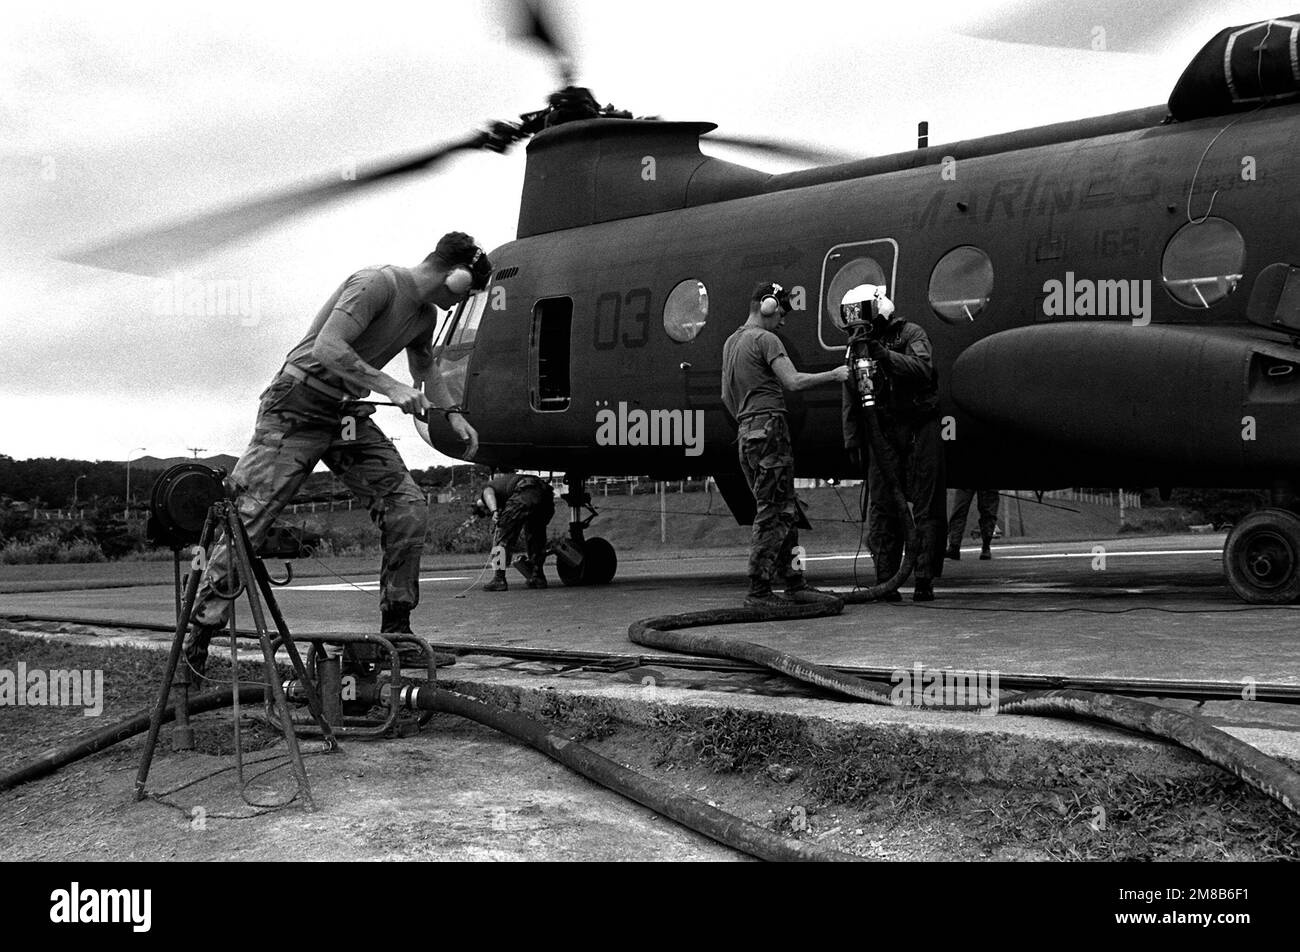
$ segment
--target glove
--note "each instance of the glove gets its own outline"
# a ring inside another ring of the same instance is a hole
[[[880,340],[872,339],[867,342],[867,353],[870,358],[879,362],[885,362],[888,349]]]

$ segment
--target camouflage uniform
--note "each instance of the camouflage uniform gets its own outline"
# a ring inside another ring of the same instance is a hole
[[[392,443],[369,418],[373,407],[333,400],[282,372],[262,394],[253,438],[228,479],[237,494],[237,509],[256,550],[279,514],[290,501],[320,460],[366,505],[381,534],[383,557],[381,568],[381,608],[414,607],[419,601],[419,569],[427,522],[427,503]],[[214,581],[227,588],[228,560],[224,544],[213,551],[195,603],[194,625],[186,641],[186,655],[201,671],[212,629],[227,623],[231,603],[214,595]],[[346,425],[350,416],[355,431]]]
[[[978,498],[979,526],[981,538],[985,543],[992,540],[996,526],[1000,500],[998,490],[993,490],[955,489],[953,512],[948,523],[948,543],[951,548],[959,547],[964,533],[972,498]]]
[[[740,420],[738,438],[740,465],[757,503],[757,509],[753,524],[748,572],[750,578],[771,584],[778,576],[785,577],[789,586],[797,587],[804,576],[791,568],[792,552],[798,541],[799,503],[794,484],[794,463],[791,439],[784,412],[764,412]]]
[[[538,478],[525,475],[521,477],[499,509],[493,536],[493,545],[505,547],[508,559],[510,550],[515,547],[521,534],[525,553],[532,564],[539,572],[545,561],[547,545],[547,528],[555,512],[553,492],[549,486]]]

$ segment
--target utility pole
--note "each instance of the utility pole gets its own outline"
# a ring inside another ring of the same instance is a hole
[[[72,501],[72,508],[75,512],[77,508],[77,496],[79,483],[82,479],[86,478],[86,474],[82,474],[74,479],[74,493]]]
[[[190,450],[193,454],[194,458],[197,459],[199,452],[205,452],[206,448],[187,447],[186,449]]]

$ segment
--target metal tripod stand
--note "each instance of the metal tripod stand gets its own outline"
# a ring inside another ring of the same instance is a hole
[[[306,687],[307,702],[312,718],[330,750],[338,748],[331,725],[325,720],[318,690],[308,673],[272,592],[272,581],[261,559],[254,555],[247,532],[232,500],[222,499],[210,505],[199,541],[201,558],[192,566],[160,692],[152,713],[148,736],[137,775],[135,797],[137,801],[144,798],[146,782],[194,610],[198,591],[212,543],[219,531],[224,533],[231,574],[236,583],[232,591],[216,591],[219,597],[232,601],[247,593],[258,640],[262,648],[264,674],[272,696],[268,707],[273,705],[288,745],[293,774],[308,810],[315,807],[284,690],[276,670],[275,653],[279,647],[285,648],[300,684]],[[188,688],[181,686],[175,714],[179,730],[188,730],[187,700]],[[263,608],[263,599],[276,627],[277,635],[274,641],[270,637]],[[232,671],[236,698],[239,690],[236,673]],[[231,625],[232,644],[237,636]]]

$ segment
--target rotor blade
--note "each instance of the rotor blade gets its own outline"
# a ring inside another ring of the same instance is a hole
[[[1149,52],[1157,50],[1167,40],[1173,28],[1223,6],[1222,0],[1144,0],[1139,5],[1127,0],[1092,0],[1088,3],[1043,3],[1038,0],[1017,0],[992,12],[970,18],[955,29],[958,33],[977,38],[1029,45],[1115,52]]]
[[[263,196],[174,222],[143,228],[59,254],[63,260],[109,270],[153,276],[170,273],[189,260],[246,237],[288,217],[386,181],[427,169],[456,152],[484,147],[491,137],[480,131],[461,140],[397,160],[390,159],[366,171],[357,170],[354,178],[337,173],[332,179]]]
[[[520,27],[515,35],[519,38],[533,40],[540,44],[556,62],[561,74],[562,86],[568,86],[573,82],[574,58],[561,39],[559,34],[546,18],[540,0],[518,0],[517,4]]]
[[[773,139],[729,136],[712,134],[701,136],[701,142],[732,146],[820,165],[844,163],[860,157],[807,146],[788,143]]]

